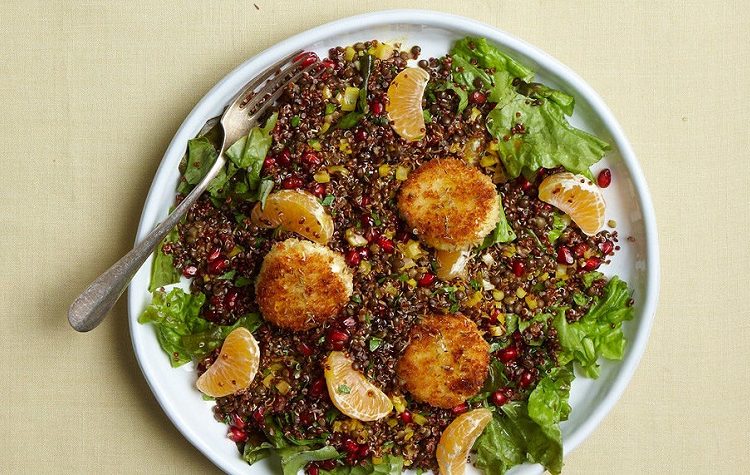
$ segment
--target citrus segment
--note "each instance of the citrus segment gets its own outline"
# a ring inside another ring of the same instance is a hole
[[[430,77],[428,72],[421,68],[411,67],[403,70],[393,79],[387,91],[388,103],[386,107],[386,111],[392,127],[398,135],[409,141],[415,141],[421,139],[425,133],[425,124],[422,106],[422,98],[425,88]]]
[[[221,348],[219,355],[213,363],[198,379],[196,383],[197,388],[206,395],[213,397],[221,397],[233,394],[248,387],[254,379],[259,367],[260,352],[258,344],[250,331],[242,326],[231,332],[226,338]]]
[[[601,190],[587,178],[581,175],[577,175],[567,172],[562,172],[546,177],[539,186],[539,199],[558,208],[569,216],[586,235],[593,236],[604,226],[605,208],[605,202]]]
[[[304,237],[324,245],[330,240],[334,229],[333,220],[324,207],[315,196],[310,193],[300,190],[280,190],[269,195],[263,208],[260,202],[255,205],[251,214],[251,221],[258,226],[268,228],[280,227],[284,230],[294,232]]]
[[[468,262],[471,254],[465,250],[448,251],[438,250],[436,252],[437,270],[436,275],[442,280],[447,281],[455,278],[464,273],[465,267]]]
[[[387,416],[393,409],[392,403],[386,394],[374,385],[362,374],[353,368],[351,360],[343,353],[338,351],[334,351],[329,354],[324,363],[324,373],[329,395],[334,405],[346,416],[363,421],[374,421]]]
[[[457,417],[443,432],[437,447],[436,455],[441,475],[464,475],[467,463],[467,457],[474,443],[492,419],[492,412],[485,408],[478,408],[465,413]]]

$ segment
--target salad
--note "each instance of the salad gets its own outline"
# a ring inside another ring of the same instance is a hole
[[[555,475],[563,469],[562,423],[570,415],[569,392],[574,376],[597,378],[600,358],[621,360],[626,343],[621,324],[633,316],[631,292],[624,281],[601,272],[620,248],[614,221],[607,222],[603,191],[614,178],[607,168],[593,176],[590,168],[610,150],[606,142],[569,124],[574,97],[534,81],[534,72],[482,38],[463,38],[442,58],[420,58],[421,50],[374,40],[331,49],[316,71],[289,85],[262,123],[226,151],[227,164],[185,218],[155,250],[150,289],[154,297],[138,321],[151,324],[172,366],[195,365],[196,385],[248,465],[275,454],[284,474],[399,474],[406,470],[460,475],[471,462],[484,474],[501,474],[523,462],[539,463]],[[178,202],[201,180],[218,155],[210,136],[190,140],[176,197]],[[316,62],[311,52],[296,60]]]

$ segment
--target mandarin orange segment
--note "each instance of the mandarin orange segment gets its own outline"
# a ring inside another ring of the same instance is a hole
[[[294,232],[304,237],[320,244],[326,244],[330,239],[334,230],[333,220],[324,207],[313,194],[301,190],[282,190],[269,194],[264,208],[258,202],[251,213],[251,221],[258,226],[268,228],[280,227],[284,230]]]
[[[467,457],[474,443],[492,419],[492,412],[485,408],[478,408],[465,413],[457,417],[443,432],[437,447],[436,455],[441,475],[464,475],[467,464]]]
[[[343,353],[339,351],[332,351],[324,362],[324,374],[330,398],[335,406],[348,417],[362,421],[374,421],[385,417],[393,410],[393,404],[386,394],[373,384],[361,373],[352,367],[352,361]]]
[[[231,332],[226,338],[221,348],[219,355],[211,366],[197,379],[196,386],[201,392],[212,397],[221,397],[233,394],[248,387],[254,379],[259,367],[260,352],[258,344],[250,331],[242,326]]]
[[[569,216],[586,235],[593,236],[604,226],[606,205],[600,188],[585,177],[567,172],[562,172],[546,177],[539,186],[539,199],[558,208]]]
[[[437,269],[436,273],[438,278],[445,281],[451,280],[464,273],[465,268],[470,258],[470,252],[463,250],[449,251],[439,250],[435,253],[437,265]]]
[[[425,124],[422,106],[422,97],[430,77],[428,72],[421,68],[411,67],[403,70],[393,79],[387,91],[388,103],[386,107],[387,114],[393,128],[397,134],[408,141],[415,141],[421,139],[425,133]]]

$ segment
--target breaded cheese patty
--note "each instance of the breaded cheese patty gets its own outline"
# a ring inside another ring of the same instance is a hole
[[[256,281],[256,300],[263,317],[268,321],[280,327],[292,330],[306,330],[312,328],[337,315],[350,299],[353,286],[351,273],[341,255],[320,244],[292,238],[275,244],[265,257]]]
[[[439,250],[450,251],[464,249],[481,244],[485,236],[495,228],[499,219],[499,202],[496,188],[491,179],[476,168],[456,159],[446,158],[430,160],[411,173],[400,189],[398,200],[398,209],[405,220],[425,243]]]
[[[489,360],[489,345],[482,337],[475,323],[460,314],[450,315],[428,315],[412,329],[409,343],[397,364],[397,374],[404,387],[418,401],[442,408],[451,408],[460,404],[480,391],[488,374]]]

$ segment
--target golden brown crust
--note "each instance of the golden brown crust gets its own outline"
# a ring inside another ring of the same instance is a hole
[[[341,255],[321,245],[312,242],[293,239],[288,239],[274,245],[271,250],[265,257],[256,282],[256,300],[263,317],[268,321],[280,327],[295,330],[306,330],[314,327],[337,315],[350,299],[352,291],[352,276]]]
[[[398,199],[399,212],[425,243],[439,250],[455,250],[464,249],[481,244],[485,236],[493,230],[499,219],[499,203],[496,188],[491,179],[476,168],[456,159],[447,158],[430,160],[411,173],[401,188]]]
[[[426,317],[411,330],[410,341],[397,365],[397,373],[404,387],[418,401],[442,408],[451,408],[460,404],[480,391],[488,374],[489,360],[489,346],[479,332],[475,323],[460,314],[432,315]]]

